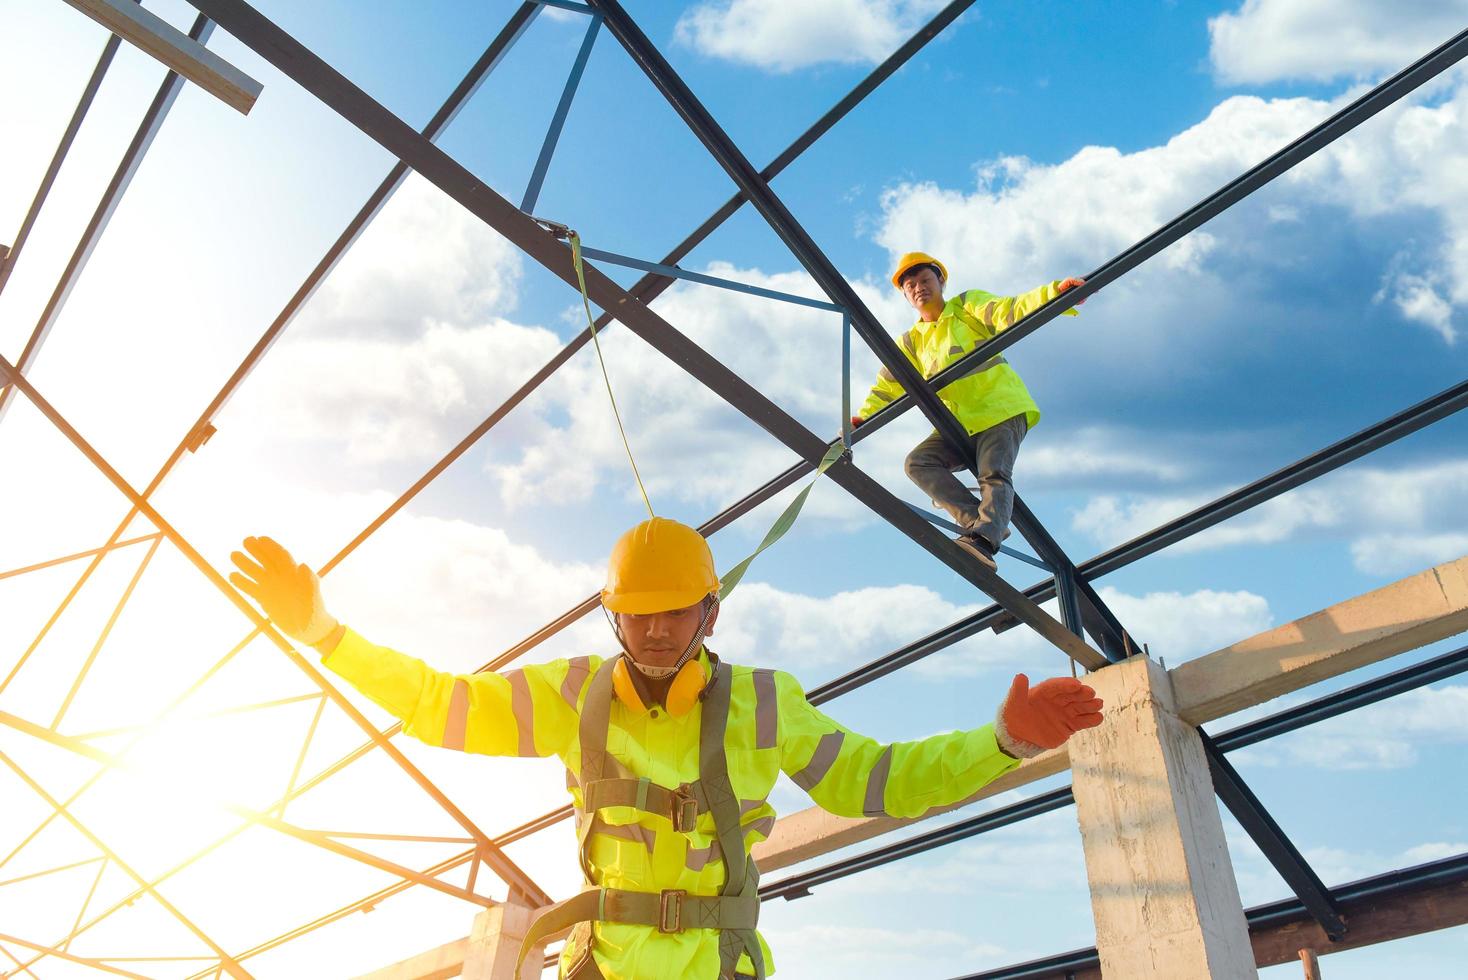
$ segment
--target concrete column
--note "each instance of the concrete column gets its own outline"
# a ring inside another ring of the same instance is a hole
[[[514,970],[521,943],[531,924],[532,910],[524,905],[506,903],[486,909],[476,916],[463,963],[462,980],[539,980],[543,972],[544,946],[533,948],[528,954],[520,977],[515,977]]]
[[[1120,980],[1142,977],[1211,978],[1218,980],[1257,977],[1253,953],[1203,749],[1195,729],[1178,719],[1168,673],[1146,657],[1139,656],[1089,675],[1086,679],[1106,702],[1103,725],[1077,734],[1068,743],[1103,976]]]

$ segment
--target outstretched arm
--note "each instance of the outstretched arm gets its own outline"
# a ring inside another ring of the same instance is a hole
[[[1014,297],[998,297],[975,289],[964,294],[964,308],[990,332],[988,336],[976,338],[979,342],[1008,328],[1052,300],[1061,293],[1084,284],[1084,280],[1073,277],[1054,281]],[[1077,310],[1066,310],[1065,315],[1077,315]]]
[[[296,563],[285,549],[269,538],[247,538],[244,545],[250,556],[235,551],[231,557],[239,571],[230,574],[231,582],[262,605],[266,614],[290,637],[316,646],[324,657],[324,665],[402,722],[407,733],[431,745],[495,755],[543,756],[562,753],[576,730],[578,701],[592,665],[587,658],[536,665],[503,673],[457,674],[434,670],[419,660],[369,641],[338,623],[324,608],[318,579],[308,566]]]
[[[996,725],[935,735],[920,740],[885,744],[851,731],[809,704],[794,678],[782,673],[777,674],[780,702],[781,768],[822,807],[839,815],[917,817],[935,807],[950,805],[970,796],[997,777],[1019,765],[1019,760],[1060,744],[1074,731],[1100,723],[1100,704],[1089,687],[1066,677],[1048,681],[1017,694],[1023,674],[1016,678]]]

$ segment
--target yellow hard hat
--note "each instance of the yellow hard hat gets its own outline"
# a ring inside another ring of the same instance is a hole
[[[711,552],[705,539],[694,529],[671,519],[654,517],[626,532],[614,546],[609,562],[606,585],[601,594],[602,606],[614,613],[651,614],[692,606],[720,588]]]
[[[908,252],[901,257],[891,278],[892,283],[895,288],[901,289],[901,281],[903,274],[916,266],[930,264],[936,267],[939,271],[941,278],[946,282],[948,275],[946,268],[942,262],[923,252]]]

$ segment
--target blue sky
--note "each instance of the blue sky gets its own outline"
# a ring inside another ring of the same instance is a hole
[[[1017,487],[1075,559],[1084,559],[1460,381],[1468,372],[1468,78],[1460,67],[1228,213],[1009,352],[1046,414],[1020,453]],[[1098,265],[1461,28],[1465,4],[1249,0],[1210,4],[979,3],[781,176],[774,188],[889,329],[912,319],[885,279],[894,254],[920,247],[945,258],[957,287],[1012,293]],[[576,296],[419,179],[406,184],[223,412],[216,438],[165,483],[158,505],[219,566],[242,533],[271,533],[319,565],[581,328]],[[222,33],[210,45],[266,85],[248,118],[186,88],[124,200],[31,376],[134,484],[144,483],[392,163],[385,153]],[[448,669],[475,667],[593,591],[609,544],[641,511],[589,352],[583,352],[332,575],[326,593],[342,619]],[[1468,552],[1468,422],[1457,417],[1098,583],[1130,630],[1173,664]],[[943,977],[1091,944],[1093,935],[1073,815],[1068,811],[826,887],[763,914],[783,976],[844,976],[874,961],[901,975]],[[1237,755],[1242,773],[1329,884],[1468,849],[1459,799],[1440,779],[1467,740],[1464,685],[1451,683]],[[730,656],[794,671],[810,688],[978,608],[983,597],[826,484],[795,531],[756,564],[711,645]],[[713,1],[628,7],[755,165],[763,166],[939,6],[929,0]],[[608,34],[597,41],[536,213],[576,226],[590,245],[656,260],[732,193],[732,186]],[[617,327],[604,344],[631,438],[659,512],[699,523],[790,464],[788,452]],[[262,3],[260,8],[408,122],[422,125],[510,13],[513,3]],[[677,286],[654,307],[817,432],[834,432],[840,420],[838,318],[695,286]],[[75,707],[77,731],[124,723],[202,670],[197,647],[237,640],[239,619],[164,550]],[[0,241],[17,227],[104,36],[76,12],[0,0],[12,30],[0,43],[7,90],[35,93],[0,106]],[[125,46],[0,304],[0,351],[14,359],[162,72]],[[553,10],[542,15],[439,142],[491,186],[518,202],[586,21]],[[978,638],[828,706],[851,727],[890,740],[987,722],[1012,672],[1061,673],[1059,654],[1020,631]],[[0,568],[98,545],[122,515],[119,499],[25,406],[12,406],[0,445],[31,477],[0,492]],[[345,922],[259,960],[261,975],[288,976],[311,958],[353,950],[365,970],[467,932],[468,914],[428,896],[378,910],[375,928]],[[556,767],[414,752],[495,831],[560,804]],[[56,700],[139,558],[118,555],[0,702],[20,714]],[[817,291],[771,232],[746,208],[684,264],[807,296]],[[1331,977],[1446,976],[1466,952],[1462,928],[1325,960]],[[371,888],[334,863],[321,865],[328,888],[243,917],[203,906],[245,946]],[[4,669],[72,581],[63,570],[0,583]],[[859,446],[857,464],[914,503],[900,459],[928,430],[914,412]],[[224,705],[301,690],[289,667],[263,647],[213,694]],[[325,822],[381,802],[394,773],[376,768],[316,804]],[[1281,898],[1285,888],[1230,824],[1245,903]],[[722,566],[750,551],[775,512],[767,506],[713,539]],[[553,833],[522,856],[551,882],[574,884],[567,842]],[[545,646],[545,657],[605,648],[604,627],[590,618]],[[351,728],[328,718],[311,758],[351,746]],[[286,771],[308,714],[275,727]],[[857,401],[877,362],[860,354],[850,383]],[[1343,684],[1429,656],[1449,642],[1352,676]],[[880,930],[923,929],[921,954]],[[192,13],[173,0],[151,7],[183,26]],[[1000,568],[1017,585],[1035,578],[1012,560]],[[808,804],[786,785],[782,813]]]

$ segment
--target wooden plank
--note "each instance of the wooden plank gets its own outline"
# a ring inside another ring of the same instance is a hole
[[[128,0],[64,0],[67,3],[241,113],[248,114],[263,89],[261,84],[155,14]]]
[[[1468,880],[1426,887],[1382,899],[1363,899],[1342,903],[1342,910],[1349,929],[1339,942],[1331,942],[1312,918],[1308,918],[1258,930],[1251,935],[1257,965],[1263,967],[1298,961],[1300,950],[1310,950],[1319,956],[1405,938],[1429,932],[1468,924]]]
[[[1170,673],[1182,718],[1198,725],[1455,634],[1468,629],[1468,557],[1427,570],[1173,668]]]

